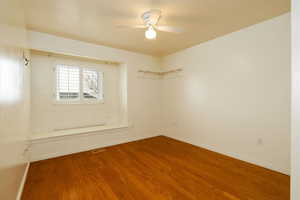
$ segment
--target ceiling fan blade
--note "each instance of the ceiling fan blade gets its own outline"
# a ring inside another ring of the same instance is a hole
[[[184,30],[180,28],[176,27],[168,26],[155,26],[156,29],[160,31],[174,33],[179,33],[177,34],[184,32]]]
[[[148,27],[144,25],[118,25],[117,28],[128,28],[139,29],[143,29]]]

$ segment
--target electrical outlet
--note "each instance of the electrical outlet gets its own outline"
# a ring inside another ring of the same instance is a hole
[[[262,138],[258,138],[257,143],[257,145],[260,145],[258,146],[263,145],[263,139]]]

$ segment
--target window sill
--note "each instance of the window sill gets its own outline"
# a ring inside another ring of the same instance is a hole
[[[56,105],[91,105],[104,104],[104,100],[99,100],[91,101],[85,100],[87,101],[54,101],[53,104]]]
[[[59,139],[60,137],[64,137],[77,135],[84,135],[97,134],[97,132],[102,132],[104,131],[118,129],[127,128],[129,127],[128,123],[123,125],[103,126],[97,126],[82,128],[69,129],[56,131],[45,133],[47,134],[35,134],[31,136],[30,140],[32,143],[36,143],[50,139]]]

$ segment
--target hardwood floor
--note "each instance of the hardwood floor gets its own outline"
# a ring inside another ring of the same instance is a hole
[[[152,138],[105,148],[94,152],[90,151],[32,163],[29,172],[22,198],[24,200],[197,200],[289,200],[290,181],[288,176],[213,152],[185,143],[165,137],[160,136]]]

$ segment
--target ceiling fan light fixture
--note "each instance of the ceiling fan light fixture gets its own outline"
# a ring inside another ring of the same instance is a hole
[[[157,32],[156,34],[156,32],[152,26],[148,26],[150,27],[146,30],[145,35],[146,38],[152,40],[156,39]]]

